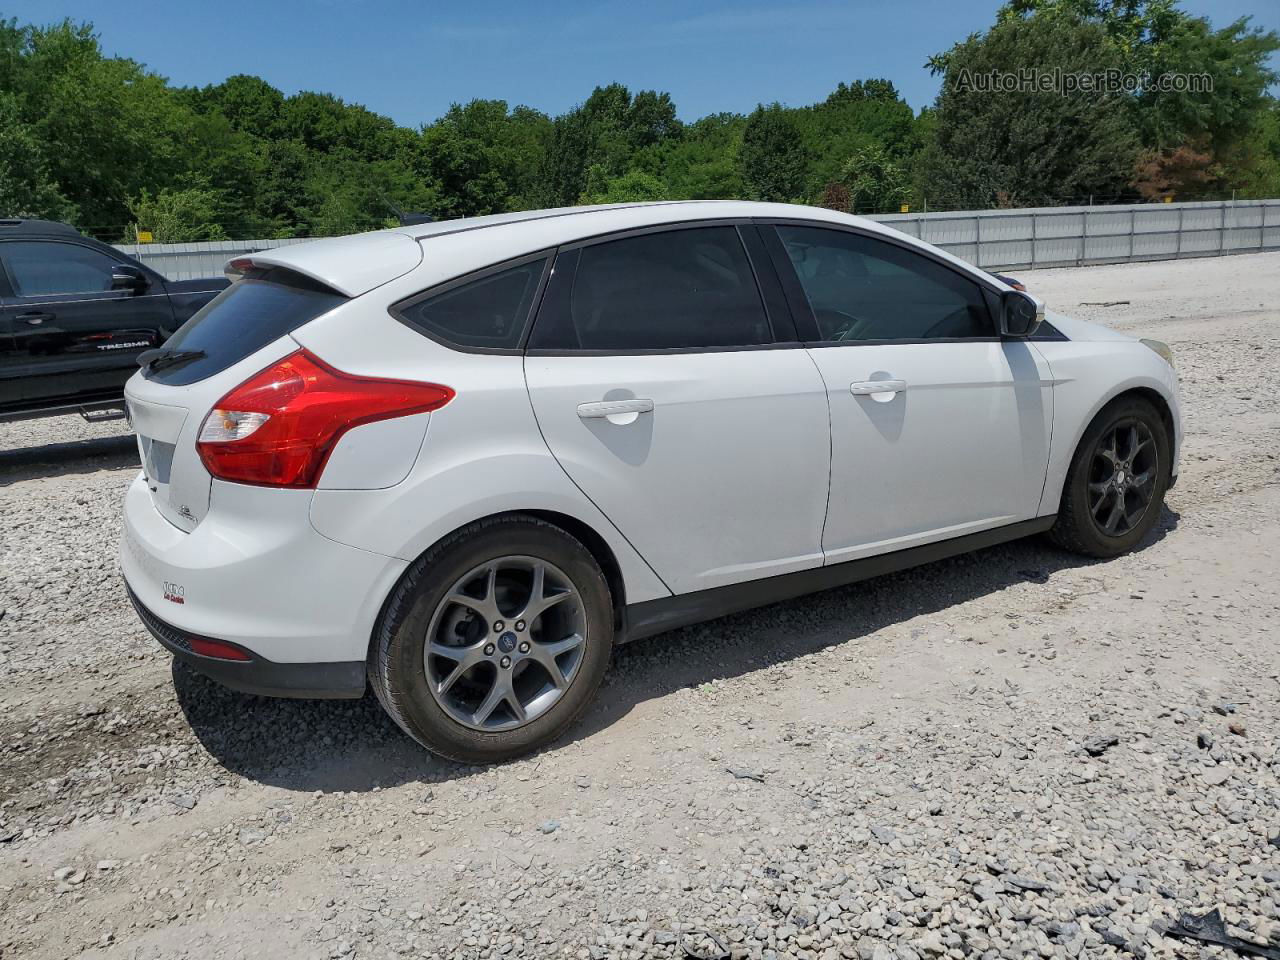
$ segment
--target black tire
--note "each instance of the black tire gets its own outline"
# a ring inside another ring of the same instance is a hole
[[[368,666],[371,686],[388,715],[412,738],[437,755],[463,763],[484,764],[501,762],[539,749],[557,738],[576,721],[593,698],[609,665],[614,637],[611,593],[599,566],[585,546],[558,526],[529,516],[513,515],[480,521],[454,533],[428,551],[406,571],[386,603],[372,637]],[[478,565],[507,556],[534,557],[552,564],[571,581],[579,596],[586,627],[585,645],[575,672],[566,689],[546,711],[514,729],[485,731],[468,727],[454,719],[435,699],[424,665],[424,645],[432,618],[454,583]]]
[[[1165,422],[1151,402],[1138,396],[1122,396],[1103,408],[1087,428],[1075,452],[1067,474],[1057,520],[1049,535],[1056,544],[1072,552],[1096,558],[1111,558],[1128,552],[1144,539],[1159,518],[1171,475],[1172,459],[1172,443]],[[1101,442],[1118,429],[1127,430],[1130,425],[1147,430],[1153,442],[1156,457],[1152,489],[1144,511],[1131,526],[1114,535],[1108,534],[1094,517],[1090,502],[1090,482],[1099,480],[1090,473],[1096,470],[1095,454]]]

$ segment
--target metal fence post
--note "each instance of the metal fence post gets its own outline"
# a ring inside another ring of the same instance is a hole
[[[1219,233],[1220,235],[1219,240],[1220,240],[1218,253],[1220,256],[1224,254],[1225,250],[1226,218],[1226,205],[1225,201],[1220,201],[1220,209],[1221,211]]]
[[[975,212],[974,216],[975,222],[976,239],[975,254],[975,262],[978,266],[982,266],[984,262],[982,246],[982,234],[981,225],[983,217],[981,212]]]
[[[1184,216],[1184,207],[1178,206],[1178,221],[1176,238],[1175,259],[1180,258],[1181,253]]]
[[[1036,263],[1037,229],[1037,212],[1033,209],[1031,213],[1032,238],[1031,239],[1031,255],[1030,259],[1031,269],[1035,269]]]
[[[1087,210],[1081,213],[1082,219],[1082,227],[1080,241],[1080,251],[1077,263],[1084,266],[1087,248],[1088,228],[1088,214]]]
[[[1136,220],[1136,208],[1130,208],[1129,249],[1128,258],[1131,262],[1134,256],[1135,248]]]

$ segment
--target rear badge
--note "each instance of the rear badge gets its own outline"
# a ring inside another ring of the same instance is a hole
[[[168,601],[179,604],[185,604],[185,589],[182,585],[167,581],[162,582],[163,594],[163,598]]]

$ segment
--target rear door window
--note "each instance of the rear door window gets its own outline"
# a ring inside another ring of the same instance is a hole
[[[772,343],[774,339],[751,264],[736,227],[727,225],[661,231],[592,244],[570,254],[578,258],[571,291],[560,290],[541,309],[529,343],[530,349],[605,351],[611,352],[730,348]]]
[[[185,385],[197,382],[222,371],[274,341],[345,302],[347,298],[326,286],[285,268],[253,269],[219,294],[186,322],[164,345],[165,352],[189,351],[199,355],[188,361],[144,369],[144,376],[153,381],[173,385]]]

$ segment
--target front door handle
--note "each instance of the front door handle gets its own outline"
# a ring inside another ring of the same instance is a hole
[[[580,419],[597,419],[608,418],[613,422],[621,422],[612,419],[616,418],[629,417],[623,423],[632,422],[640,414],[653,412],[654,402],[650,399],[636,399],[590,402],[577,405],[577,413]]]
[[[32,312],[19,315],[17,319],[25,323],[32,325],[39,325],[47,321],[54,319],[54,314],[45,312]]]
[[[857,396],[861,395],[894,394],[905,391],[908,386],[904,380],[891,379],[885,380],[854,382],[850,384],[850,392]]]

